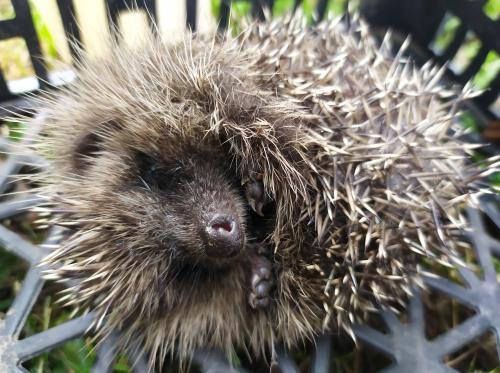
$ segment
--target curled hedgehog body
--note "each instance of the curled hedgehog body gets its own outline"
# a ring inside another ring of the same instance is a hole
[[[74,83],[43,98],[46,135],[39,144],[51,162],[40,190],[53,214],[53,223],[66,226],[66,237],[48,259],[49,277],[76,283],[69,290],[69,303],[95,309],[100,336],[121,328],[124,347],[137,342],[151,355],[151,364],[174,352],[184,359],[199,347],[214,347],[230,353],[237,347],[246,347],[256,354],[264,353],[276,341],[291,346],[324,330],[347,329],[367,313],[382,306],[395,307],[409,295],[422,257],[449,264],[456,263],[461,231],[466,226],[459,210],[478,190],[472,185],[484,172],[466,164],[468,146],[450,134],[457,104],[468,92],[454,96],[438,84],[439,72],[428,64],[419,70],[399,54],[394,58],[386,41],[379,47],[360,21],[348,26],[330,19],[310,28],[300,16],[252,25],[238,38],[190,38],[172,47],[153,36],[138,50],[115,46],[105,61],[82,60]]]

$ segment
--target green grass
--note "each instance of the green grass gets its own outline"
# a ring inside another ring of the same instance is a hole
[[[54,350],[40,355],[22,364],[32,372],[55,372],[59,373],[68,372],[89,372],[95,358],[89,339],[80,338],[69,342]],[[62,307],[54,301],[62,287],[52,282],[47,282],[44,287],[24,325],[21,334],[21,339],[61,324],[72,319],[74,310]],[[20,289],[29,265],[13,254],[0,247],[0,318],[3,318],[14,300],[16,295]],[[36,244],[42,243],[46,232],[37,230],[32,224],[33,219],[14,218],[1,221],[3,225],[21,235],[25,239]]]
[[[28,268],[28,265],[22,261],[15,255],[0,248],[0,317],[3,317],[8,310],[21,286],[22,279]]]
[[[90,372],[92,366],[95,360],[95,353],[89,338],[79,338],[68,342],[62,346],[51,351],[42,354],[24,363],[23,366],[32,372],[62,372]],[[57,304],[53,304],[53,295],[56,291],[49,286],[47,290],[43,292],[24,326],[22,334],[24,337],[38,333],[63,323],[71,319],[73,314],[69,310],[63,309]]]

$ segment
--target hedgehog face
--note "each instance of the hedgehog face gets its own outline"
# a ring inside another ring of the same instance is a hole
[[[191,149],[164,157],[156,157],[140,153],[136,155],[137,178],[144,193],[151,194],[158,202],[155,208],[160,210],[155,214],[160,220],[157,225],[162,231],[160,233],[162,244],[175,251],[184,259],[200,262],[207,261],[225,261],[236,256],[241,252],[245,242],[244,210],[236,184],[229,172],[221,167],[224,163],[217,154],[200,152]]]
[[[89,205],[82,213],[107,226],[108,242],[112,245],[121,245],[132,251],[138,250],[145,245],[159,253],[164,253],[168,261],[177,260],[183,263],[212,268],[229,263],[241,253],[245,243],[245,210],[237,177],[221,147],[199,141],[195,143],[175,136],[169,137],[161,127],[147,126],[143,130],[150,142],[138,140],[133,123],[122,121],[103,123],[87,135],[79,136],[73,148],[71,174],[78,174],[78,182],[71,186],[74,198],[87,200]]]

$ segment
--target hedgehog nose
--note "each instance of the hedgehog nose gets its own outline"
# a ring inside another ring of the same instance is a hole
[[[216,214],[211,217],[206,227],[207,243],[206,252],[208,256],[226,258],[234,256],[241,250],[243,243],[242,236],[237,221],[233,216],[226,214]]]

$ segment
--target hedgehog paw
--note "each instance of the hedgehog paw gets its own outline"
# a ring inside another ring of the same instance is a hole
[[[246,198],[248,202],[251,207],[258,215],[263,216],[263,209],[266,203],[266,197],[263,183],[261,174],[250,178],[249,181],[244,184],[245,194]]]
[[[256,245],[255,254],[250,257],[251,270],[250,283],[250,293],[248,299],[250,306],[254,309],[262,309],[267,308],[271,302],[270,292],[274,286],[274,282],[272,277],[273,269],[273,265],[270,259],[265,256],[265,252],[260,245]]]

